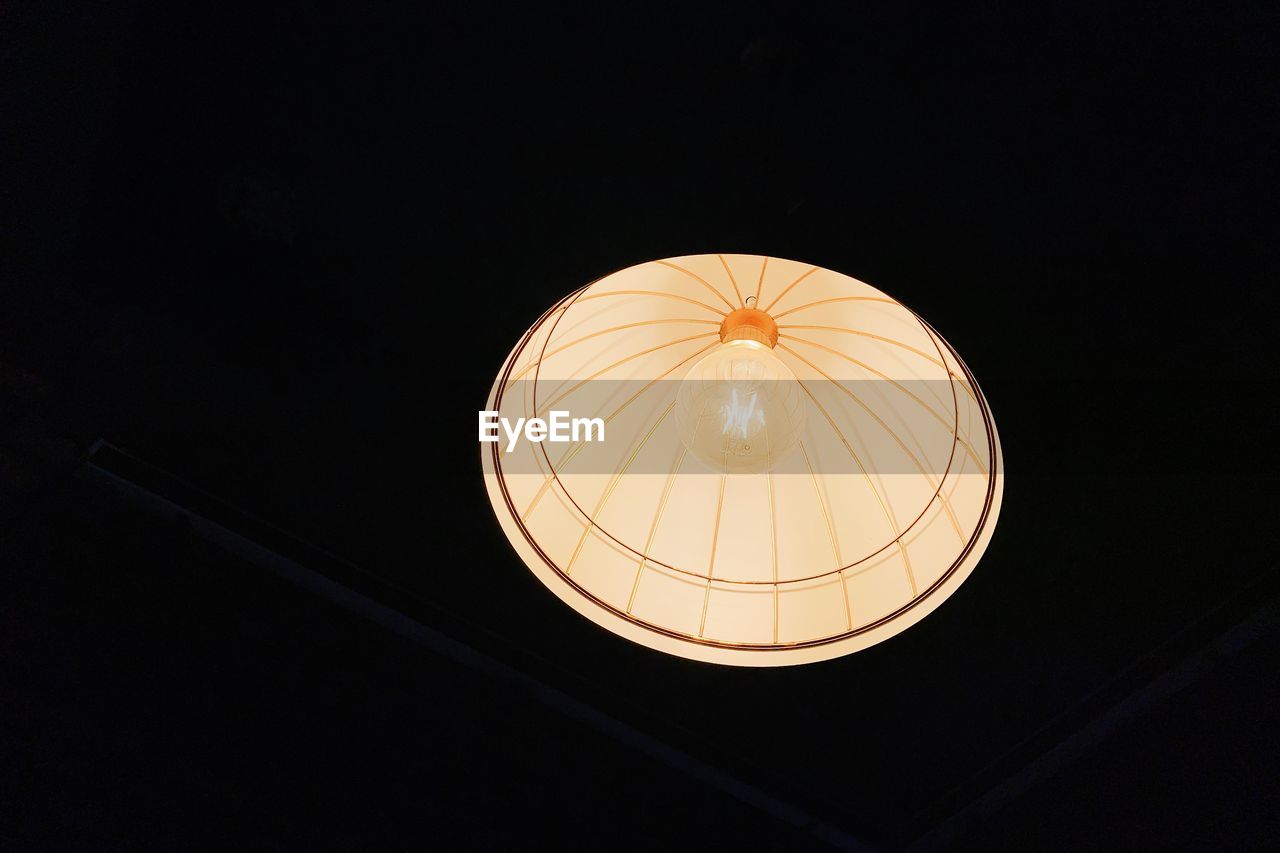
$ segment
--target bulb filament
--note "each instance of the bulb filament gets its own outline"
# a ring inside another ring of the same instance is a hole
[[[732,388],[730,400],[721,407],[722,431],[725,436],[745,439],[749,437],[751,426],[764,423],[764,411],[758,407],[758,395],[752,391],[744,401],[740,396],[738,388]]]

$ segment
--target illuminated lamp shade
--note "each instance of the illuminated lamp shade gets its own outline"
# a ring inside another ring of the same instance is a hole
[[[572,419],[598,419],[604,440],[585,427],[554,440],[481,443],[485,482],[499,522],[518,555],[541,582],[578,612],[617,635],[664,652],[703,661],[742,666],[792,665],[839,657],[885,640],[922,619],[956,590],[976,565],[992,536],[1002,497],[1003,461],[992,415],[977,382],[957,353],[931,326],[894,298],[851,277],[807,264],[762,256],[725,254],[680,257],[640,264],[598,279],[555,303],[513,347],[493,385],[486,408],[512,423],[562,412]]]

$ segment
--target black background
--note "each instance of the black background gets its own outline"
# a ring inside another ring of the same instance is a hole
[[[568,8],[411,4],[327,13],[302,4],[124,4],[44,6],[6,12],[5,142],[1,330],[4,359],[51,387],[63,432],[82,447],[97,435],[357,563],[397,588],[381,598],[418,618],[442,620],[467,639],[878,844],[905,844],[1052,744],[1042,732],[1175,638],[1275,567],[1275,248],[1274,17],[1259,7],[1030,5],[1002,9],[659,5]],[[918,311],[955,345],[984,387],[1000,429],[1008,473],[1002,515],[983,564],[943,607],[910,631],[854,656],[796,669],[738,671],[669,658],[615,639],[562,606],[522,566],[496,527],[480,478],[472,420],[511,344],[556,299],[597,276],[645,260],[706,251],[766,254],[817,264],[869,281]],[[425,749],[422,730],[468,745],[459,761],[493,776],[535,774],[569,811],[594,778],[618,801],[617,824],[664,820],[640,803],[653,787],[691,785],[674,771],[619,772],[631,758],[601,751],[601,768],[567,769],[538,750],[577,755],[586,736],[515,699],[484,700],[485,714],[447,706],[381,724],[384,737]],[[1245,817],[1214,811],[1116,813],[1054,837],[1067,846],[1159,838],[1205,845],[1256,842],[1274,831],[1274,767],[1179,766],[1170,787],[1188,802],[1239,802]],[[1265,667],[1244,668],[1201,702],[1182,735],[1211,755],[1276,754]],[[515,839],[560,838],[576,825],[560,811],[514,805],[471,770],[436,807],[480,821],[516,810]],[[280,724],[244,733],[246,756],[269,752],[300,713],[338,732],[370,726],[368,718],[246,683],[244,699],[276,710]],[[370,760],[364,770],[382,781],[360,804],[382,814],[385,836],[350,830],[351,841],[422,847],[430,829],[396,823],[410,805],[383,799],[397,770]],[[106,634],[178,594],[198,626],[214,604],[138,582]],[[1081,781],[1110,799],[1141,798],[1155,770],[1129,765]],[[708,818],[669,817],[689,845],[714,839],[733,808],[696,788]],[[87,534],[85,550],[126,575],[151,559],[180,574],[185,563],[140,546],[127,559]],[[318,818],[306,790],[233,810],[247,833],[261,812]],[[29,546],[20,561],[31,574],[86,584],[69,559]],[[142,734],[130,740],[131,767],[143,779],[171,748]],[[318,672],[352,663],[337,641],[296,651]],[[55,771],[35,760],[8,799],[15,812]],[[52,723],[25,736],[20,755],[45,754],[69,729]],[[463,692],[462,675],[432,663],[425,691]],[[18,533],[56,524],[62,497],[30,510]],[[30,700],[59,706],[26,670],[11,681]],[[286,819],[265,838],[311,844],[317,837]],[[141,816],[112,831],[143,846],[156,839]],[[420,658],[385,673],[390,684],[424,679]],[[58,593],[37,613],[78,630]],[[227,724],[216,708],[189,719],[192,735]],[[215,800],[239,777],[204,765]],[[15,836],[38,841],[49,827],[10,817]],[[338,614],[315,618],[341,636],[365,630]],[[286,782],[327,772],[305,762],[282,771]],[[131,655],[169,642],[140,628]],[[289,623],[285,605],[263,609],[262,624]],[[156,696],[190,676],[173,673],[150,683]],[[101,821],[73,819],[88,847]],[[1041,803],[1030,824],[1071,803]],[[490,738],[494,725],[510,727],[505,747]],[[93,726],[88,710],[67,725]]]

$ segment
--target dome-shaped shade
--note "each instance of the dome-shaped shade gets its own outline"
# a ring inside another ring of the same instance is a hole
[[[972,571],[990,538],[1000,506],[1003,470],[998,439],[987,403],[965,364],[941,336],[902,304],[863,282],[812,265],[751,255],[699,255],[644,263],[604,277],[560,300],[517,342],[493,385],[487,408],[511,422],[564,411],[573,418],[597,418],[605,440],[591,442],[589,429],[564,442],[482,443],[486,484],[501,526],[527,567],[567,604],[614,633],[664,652],[724,664],[767,666],[817,661],[865,648],[911,626],[947,598]],[[803,401],[802,417],[787,416],[800,436],[757,474],[690,454],[674,409],[702,374],[689,372],[719,348],[743,344],[740,332],[727,332],[746,309],[767,314],[768,332],[749,343],[771,349],[790,385],[773,396]]]

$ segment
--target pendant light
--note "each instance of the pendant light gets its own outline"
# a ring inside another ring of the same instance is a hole
[[[901,303],[862,281],[812,265],[755,255],[710,254],[651,261],[603,277],[556,302],[514,345],[492,387],[486,408],[507,423],[562,422],[515,439],[480,444],[486,486],[501,527],[525,565],[565,603],[611,632],[654,649],[702,661],[743,666],[789,665],[828,659],[866,648],[917,623],[955,591],[976,565],[992,535],[1001,500],[1004,464],[992,415],[972,373],[940,334]]]

